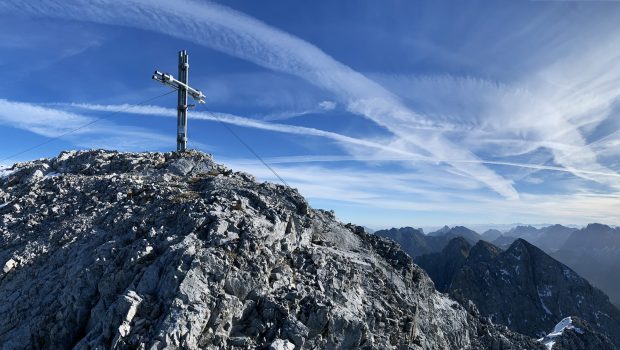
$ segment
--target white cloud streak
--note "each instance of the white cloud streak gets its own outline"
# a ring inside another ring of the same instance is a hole
[[[464,163],[477,162],[481,164],[509,166],[529,169],[554,171],[620,178],[620,174],[612,172],[601,172],[573,169],[567,169],[562,167],[503,161],[495,161],[478,159],[472,160],[454,158],[440,159],[428,157],[418,153],[407,152],[401,148],[352,137],[333,132],[313,128],[267,122],[224,113],[214,113],[194,112],[190,114],[190,119],[202,120],[226,123],[244,127],[283,133],[327,138],[341,143],[365,147],[387,152],[392,155],[384,155],[376,154],[372,156],[306,156],[276,157],[268,158],[268,162],[278,164],[291,163],[322,162],[350,161],[377,162],[395,161],[404,162],[426,162],[435,163],[439,161],[447,163]],[[95,111],[116,112],[176,118],[176,110],[157,106],[115,105],[104,105],[75,103],[70,106]]]
[[[431,170],[418,174],[393,174],[363,169],[339,167],[335,170],[322,167],[293,164],[277,166],[277,171],[293,186],[298,188],[302,194],[314,201],[326,201],[343,203],[362,208],[374,210],[376,214],[372,219],[363,217],[357,218],[359,224],[392,226],[399,225],[411,225],[411,218],[400,218],[401,222],[381,222],[381,214],[396,211],[411,212],[414,216],[423,213],[442,214],[442,217],[455,217],[491,220],[499,213],[503,213],[502,221],[511,222],[517,218],[531,222],[554,222],[566,224],[586,224],[590,222],[604,222],[612,224],[620,224],[620,214],[617,210],[619,194],[577,193],[565,195],[551,194],[523,194],[518,201],[508,201],[455,189],[467,187],[467,183],[450,183],[451,179],[443,177],[438,180],[438,171]],[[257,162],[230,159],[226,162],[236,169],[246,171],[266,180],[276,181],[271,173]],[[437,190],[443,185],[454,189],[448,192]],[[381,179],[381,181],[370,181],[366,179]]]
[[[436,127],[435,123],[409,109],[394,95],[375,82],[334,59],[313,45],[269,26],[246,15],[216,4],[191,1],[135,0],[122,1],[100,0],[65,0],[61,1],[6,1],[0,5],[0,11],[14,11],[40,16],[67,18],[76,20],[134,27],[159,32],[210,47],[268,68],[298,76],[334,93],[350,112],[367,117],[404,140],[402,144],[406,151],[420,148],[425,150],[429,156],[439,159],[457,158],[472,161],[468,163],[448,163],[453,167],[485,184],[506,198],[515,199],[519,197],[511,182],[476,161],[477,157],[472,153],[451,143],[438,132],[419,132],[419,127]]]
[[[165,145],[171,145],[175,142],[172,137],[168,137],[139,128],[114,124],[109,121],[101,121],[96,124],[81,127],[93,122],[94,118],[58,109],[50,108],[28,103],[11,101],[4,99],[0,99],[0,123],[10,127],[28,131],[42,136],[51,138],[60,137],[81,146],[101,148],[127,149],[138,149],[143,150],[161,147]]]
[[[602,152],[602,144],[588,145],[583,135],[609,117],[609,111],[614,102],[620,98],[620,84],[612,85],[612,81],[620,81],[620,72],[606,60],[597,61],[589,53],[563,59],[549,67],[540,68],[542,73],[534,74],[535,78],[527,78],[510,86],[474,78],[445,76],[418,77],[394,76],[377,76],[380,80],[439,120],[454,125],[453,131],[464,139],[462,144],[470,149],[492,150],[499,158],[525,155],[539,148],[545,148],[551,151],[552,160],[574,175],[617,188],[620,184],[611,175],[614,171],[599,163],[598,155]],[[575,74],[576,82],[560,75],[565,71],[574,71],[577,64],[588,67],[597,66],[590,75],[588,69]],[[561,87],[541,81],[541,74],[547,79],[564,80]],[[594,73],[600,70],[608,72],[603,78]],[[598,49],[595,54],[603,54]]]
[[[330,139],[338,142],[382,150],[407,156],[413,159],[424,160],[431,160],[431,158],[422,155],[370,141],[351,137],[337,133],[314,128],[282,124],[274,123],[242,117],[226,113],[212,113],[198,112],[194,111],[189,116],[190,119],[202,120],[226,123],[244,127],[289,134],[322,137]],[[176,110],[157,106],[115,105],[108,105],[86,104],[75,103],[70,105],[71,106],[96,111],[121,112],[132,114],[172,117],[176,118],[177,114]]]

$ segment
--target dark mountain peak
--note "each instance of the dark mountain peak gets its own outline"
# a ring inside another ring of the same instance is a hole
[[[543,251],[539,248],[522,238],[518,238],[510,245],[506,251],[506,254],[513,255],[519,257],[520,259],[524,257],[533,257],[531,258],[539,257],[547,258],[555,263],[561,264],[550,257]]]
[[[518,238],[510,245],[509,250],[512,249],[529,249],[534,246],[526,240],[522,238]]]
[[[477,232],[468,228],[464,226],[456,226],[449,231],[450,233],[459,234],[464,234],[462,233],[469,234],[478,234]]]
[[[443,227],[438,230],[431,232],[427,235],[432,236],[442,236],[446,234],[451,231],[451,228],[449,226],[445,225]]]
[[[482,239],[483,239],[489,242],[492,242],[501,236],[502,236],[502,232],[496,229],[490,229],[481,234]]]
[[[462,237],[472,244],[474,244],[480,240],[481,236],[476,232],[466,227],[462,226],[456,226],[444,235],[446,238],[450,239],[454,237]]]
[[[610,231],[613,229],[609,226],[604,224],[596,223],[590,223],[581,231],[584,232],[605,232]]]
[[[442,254],[447,254],[451,256],[457,255],[461,256],[468,257],[470,252],[471,246],[469,242],[463,237],[459,236],[452,239],[448,244],[442,251]]]
[[[503,235],[496,238],[496,239],[491,242],[492,243],[496,246],[497,246],[503,249],[507,249],[517,238],[513,236]]]
[[[483,240],[479,240],[470,250],[469,255],[470,260],[477,261],[490,261],[496,258],[499,254],[503,253],[501,249],[490,243]]]

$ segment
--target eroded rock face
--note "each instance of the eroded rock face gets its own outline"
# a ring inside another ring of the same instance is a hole
[[[56,158],[19,164],[0,177],[0,265],[5,266],[0,274],[0,342],[2,349],[219,349],[226,348],[301,349],[360,348],[391,349],[535,349],[543,347],[531,339],[490,324],[469,304],[466,308],[435,290],[431,281],[395,243],[363,232],[363,228],[339,223],[330,212],[311,209],[296,190],[268,183],[257,183],[251,175],[235,172],[214,163],[209,156],[198,152],[133,154],[102,151],[64,152]]]

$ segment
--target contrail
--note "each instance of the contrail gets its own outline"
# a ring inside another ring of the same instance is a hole
[[[540,170],[545,170],[620,178],[620,174],[616,173],[591,171],[587,170],[569,169],[563,167],[513,162],[483,160],[451,159],[438,159],[381,144],[336,133],[313,128],[266,122],[225,113],[212,113],[218,116],[215,116],[210,113],[195,112],[190,115],[191,119],[214,121],[219,121],[239,126],[284,133],[328,138],[340,142],[367,147],[401,155],[401,157],[372,157],[364,156],[360,157],[350,156],[309,156],[275,157],[267,158],[269,162],[277,164],[311,162],[367,161],[417,161],[455,163],[469,163],[476,162],[480,164],[507,166]],[[170,117],[176,117],[176,110],[155,106],[103,105],[74,103],[69,106],[98,111],[125,111],[126,113]]]
[[[418,126],[434,126],[433,122],[408,108],[394,95],[378,84],[331,57],[315,46],[237,11],[212,3],[199,3],[194,1],[132,0],[119,1],[105,0],[67,0],[29,1],[5,0],[0,6],[0,10],[37,16],[61,18],[132,27],[158,32],[212,48],[268,68],[300,77],[335,94],[352,113],[366,117],[401,138],[407,147],[423,149],[437,159],[445,159],[452,156],[473,161],[469,163],[448,163],[462,173],[478,180],[506,198],[517,199],[518,194],[511,182],[479,163],[474,154],[454,144],[437,132],[419,132]]]

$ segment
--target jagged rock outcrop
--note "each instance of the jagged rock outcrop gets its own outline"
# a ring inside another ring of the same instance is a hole
[[[462,305],[435,290],[430,279],[395,243],[369,234],[359,227],[339,223],[330,212],[311,209],[296,190],[269,183],[257,183],[251,175],[235,172],[214,163],[209,156],[198,152],[133,154],[102,151],[64,152],[56,158],[22,163],[4,172],[0,180],[0,262],[4,267],[0,275],[0,349],[322,349],[537,349],[543,346],[529,338],[488,322],[471,304]]]
[[[450,293],[459,298],[472,300],[483,315],[489,316],[493,322],[504,324],[512,330],[533,336],[541,336],[559,320],[568,316],[577,316],[588,321],[594,329],[609,336],[616,345],[620,346],[620,311],[613,306],[606,295],[591,285],[569,268],[549,256],[541,250],[522,239],[517,239],[505,252],[484,240],[471,247],[464,239],[454,239],[442,252],[416,258],[416,263],[427,271],[440,291]]]

